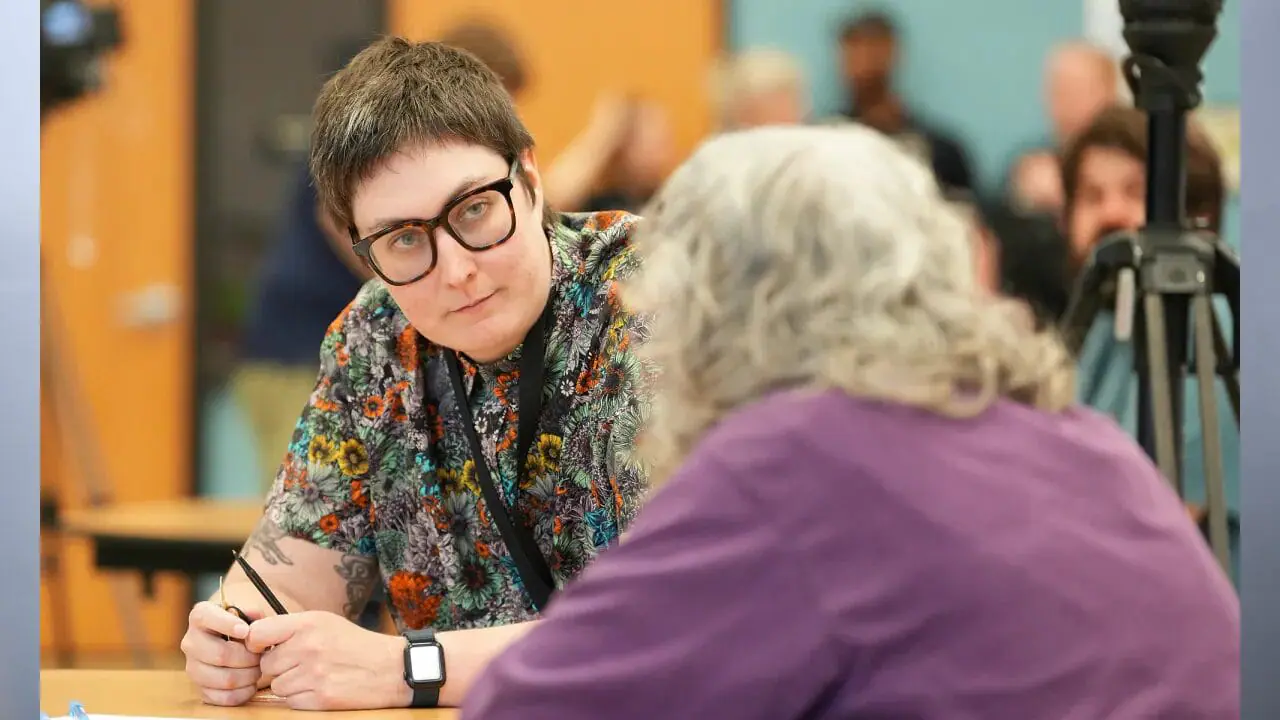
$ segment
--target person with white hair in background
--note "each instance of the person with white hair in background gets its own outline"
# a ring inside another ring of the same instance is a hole
[[[538,624],[489,664],[462,704],[465,719],[712,718],[1223,718],[1239,716],[1240,614],[1235,594],[1176,497],[1139,447],[1108,419],[1074,403],[1073,362],[1055,336],[1037,332],[1021,305],[978,288],[972,226],[942,197],[928,169],[870,128],[792,127],[727,133],[705,143],[660,189],[637,232],[643,266],[623,294],[655,319],[644,353],[659,369],[641,454],[655,489],[625,538],[564,589]]]
[[[782,51],[768,48],[759,48],[744,51],[728,57],[715,64],[710,77],[711,94],[719,128],[728,131],[771,125],[791,125],[805,122],[810,110],[807,85],[800,65],[792,56]]]

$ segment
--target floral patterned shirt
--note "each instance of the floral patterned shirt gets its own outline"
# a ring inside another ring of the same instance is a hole
[[[502,625],[537,616],[477,484],[475,467],[451,386],[443,349],[422,337],[395,304],[383,283],[369,282],[326,332],[317,387],[303,412],[266,505],[267,516],[287,534],[345,554],[376,558],[398,626],[442,630]],[[636,270],[639,261],[629,241],[636,217],[616,212],[565,215],[550,233],[553,259],[552,324],[547,338],[543,405],[538,432],[526,461],[526,475],[515,485],[519,349],[497,362],[476,366],[460,355],[470,407],[491,473],[512,513],[530,528],[559,586],[576,575],[631,521],[646,488],[645,474],[630,454],[648,406],[642,387],[648,372],[634,352],[647,335],[646,322],[620,305],[618,283]]]

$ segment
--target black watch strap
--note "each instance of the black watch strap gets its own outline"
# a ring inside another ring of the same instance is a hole
[[[412,692],[411,708],[436,708],[439,704],[440,686],[416,687],[410,684]],[[406,630],[403,635],[409,645],[418,644],[437,643],[434,632],[429,628],[414,630]],[[409,685],[409,668],[405,667],[405,680]]]
[[[412,701],[410,708],[436,708],[439,704],[439,688],[414,688]]]

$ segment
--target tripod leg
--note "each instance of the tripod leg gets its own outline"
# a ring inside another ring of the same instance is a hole
[[[1210,545],[1222,569],[1230,576],[1230,556],[1223,472],[1223,455],[1220,429],[1218,425],[1215,373],[1218,358],[1213,351],[1215,327],[1209,297],[1200,293],[1192,297],[1191,308],[1194,325],[1194,335],[1203,451],[1205,491]]]
[[[1227,392],[1228,398],[1234,413],[1236,423],[1239,424],[1240,412],[1240,398],[1238,369],[1234,367],[1234,362],[1229,369],[1224,369],[1222,373]],[[1215,352],[1214,357],[1217,363],[1223,363],[1228,358],[1232,358],[1232,353],[1227,344],[1222,328],[1215,315],[1211,314],[1213,347]]]
[[[1169,368],[1165,345],[1166,332],[1163,300],[1159,294],[1153,292],[1145,295],[1143,305],[1148,372],[1148,380],[1150,387],[1152,432],[1154,436],[1157,464],[1160,470],[1171,483],[1181,498],[1184,494],[1179,470],[1178,455],[1181,449],[1175,447],[1173,422],[1179,422],[1173,415]]]

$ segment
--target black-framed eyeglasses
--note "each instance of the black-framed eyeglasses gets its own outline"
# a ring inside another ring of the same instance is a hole
[[[422,279],[435,268],[438,256],[435,230],[442,228],[461,245],[471,251],[478,252],[496,247],[512,237],[516,226],[516,214],[511,195],[520,164],[518,157],[512,161],[507,177],[471,190],[450,201],[436,217],[430,219],[402,221],[381,229],[361,239],[354,226],[349,228],[354,251],[382,280],[391,285],[407,285]]]

